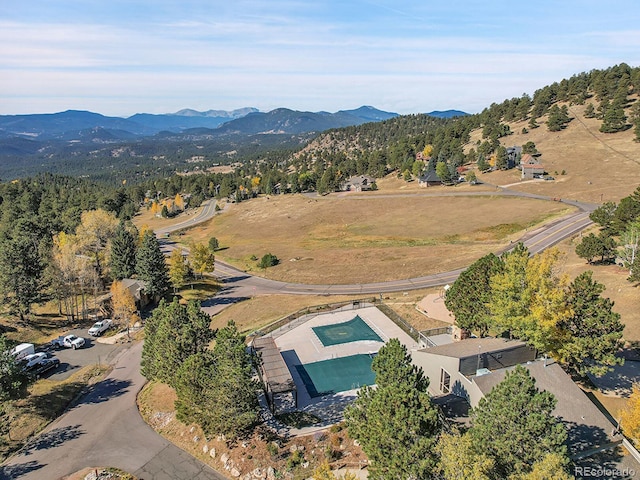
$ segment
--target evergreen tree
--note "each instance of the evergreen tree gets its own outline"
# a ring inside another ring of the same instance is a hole
[[[593,232],[583,238],[581,242],[576,245],[575,251],[578,256],[587,260],[588,263],[592,263],[596,257],[600,256],[600,262],[604,262],[606,259],[610,259],[615,253],[615,249],[616,245],[614,240],[603,231],[596,236]]]
[[[109,262],[111,270],[111,276],[116,280],[120,280],[132,277],[136,269],[136,244],[135,240],[136,236],[126,228],[124,222],[120,222],[115,231],[114,236],[111,241],[110,258]]]
[[[500,169],[501,170],[506,170],[508,167],[508,156],[507,151],[505,147],[501,145],[496,151],[496,168]]]
[[[168,290],[170,285],[165,257],[160,248],[159,243],[153,231],[147,230],[144,234],[141,244],[136,255],[136,270],[138,277],[146,283],[145,291],[151,298],[161,298]]]
[[[445,304],[454,315],[456,326],[471,332],[476,332],[482,337],[488,334],[491,323],[490,311],[487,305],[490,299],[490,278],[502,270],[502,263],[500,259],[491,252],[475,262],[462,272],[446,293]]]
[[[8,400],[20,398],[26,396],[29,378],[24,372],[21,365],[16,361],[14,356],[10,354],[11,348],[10,344],[4,335],[0,335],[0,403]]]
[[[585,107],[584,114],[585,118],[594,118],[596,115],[595,108],[592,103],[590,103]]]
[[[175,297],[172,303],[167,303],[163,299],[145,324],[145,341],[142,354],[141,369],[142,374],[149,380],[158,380],[174,387],[176,379],[176,373],[185,360],[192,355],[206,351],[210,342],[214,336],[214,332],[210,328],[211,317],[202,311],[198,302],[191,301],[186,305],[181,305]]]
[[[345,416],[350,436],[360,442],[364,451],[372,462],[369,472],[370,478],[376,480],[406,478],[430,478],[436,467],[435,446],[435,439],[439,431],[439,424],[437,412],[427,392],[428,380],[420,369],[413,365],[405,347],[396,339],[391,339],[378,353],[371,368],[376,374],[376,388],[366,386],[361,389],[355,402],[346,409]]]
[[[227,326],[219,331],[216,337],[216,343],[212,351],[205,351],[192,355],[181,366],[176,377],[176,392],[178,396],[176,407],[178,418],[186,423],[197,422],[208,436],[223,434],[228,442],[248,433],[258,420],[258,403],[256,391],[259,387],[252,377],[252,359],[248,352],[243,338],[239,333],[234,322],[230,321]]]
[[[495,478],[507,478],[513,474],[525,474],[531,471],[535,463],[550,453],[558,454],[562,458],[566,458],[566,447],[564,443],[567,438],[567,432],[561,421],[552,414],[557,401],[551,393],[544,391],[540,392],[535,385],[535,381],[525,367],[517,366],[512,370],[507,372],[504,380],[480,401],[477,407],[471,410],[471,425],[469,432],[477,452],[485,454],[495,461]]]
[[[621,364],[623,360],[616,356],[623,343],[622,338],[624,327],[620,320],[620,315],[612,311],[614,304],[610,299],[600,296],[606,287],[593,279],[591,270],[579,275],[569,286],[566,298],[567,303],[572,313],[570,317],[558,324],[558,328],[564,337],[557,357],[573,371],[581,375],[588,373],[599,375],[608,372],[610,366]]]
[[[21,221],[14,227],[13,236],[0,241],[0,297],[4,304],[8,306],[13,313],[17,313],[22,321],[30,313],[32,304],[41,301],[43,297],[46,264],[41,253],[45,248],[42,241],[47,238],[39,235],[46,235],[28,221]]]
[[[625,130],[627,118],[624,111],[624,104],[620,101],[614,101],[605,108],[603,115],[603,121],[599,131],[606,133],[613,133]]]

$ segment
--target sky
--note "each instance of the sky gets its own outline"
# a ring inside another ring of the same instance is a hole
[[[522,95],[580,72],[609,67],[624,62],[632,66],[640,66],[640,3],[636,0],[538,0],[532,3],[519,0],[330,0],[225,0],[0,0],[0,114],[51,113],[70,109],[94,111],[106,115],[127,117],[136,113],[172,113],[184,108],[231,110],[250,106],[266,111],[281,107],[305,111],[335,111],[369,105],[387,111],[404,114],[456,109],[475,114],[491,104]]]

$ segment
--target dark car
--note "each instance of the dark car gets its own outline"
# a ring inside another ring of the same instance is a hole
[[[44,359],[38,364],[33,367],[34,368],[29,369],[29,373],[36,377],[40,377],[45,373],[52,370],[56,369],[60,364],[60,360],[54,357],[50,357]]]

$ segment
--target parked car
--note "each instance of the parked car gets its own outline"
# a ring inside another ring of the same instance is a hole
[[[75,349],[83,347],[85,344],[85,339],[81,337],[77,337],[76,335],[71,334],[66,336],[61,336],[51,342],[52,347],[59,348],[71,348]]]
[[[50,357],[44,359],[38,364],[33,367],[30,372],[35,376],[38,377],[49,371],[57,368],[60,364],[60,360],[54,357]]]
[[[35,367],[43,362],[47,358],[47,354],[43,352],[36,353],[30,354],[20,359],[20,363],[24,371],[25,370],[29,370]]]
[[[112,326],[112,319],[105,319],[100,321],[95,322],[92,327],[88,331],[89,336],[99,336],[107,330]]]

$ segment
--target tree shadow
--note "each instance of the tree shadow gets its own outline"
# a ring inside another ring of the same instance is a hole
[[[107,379],[90,387],[87,394],[82,397],[78,403],[78,405],[83,404],[96,404],[105,402],[113,398],[119,397],[127,392],[132,383],[130,380],[121,380]]]
[[[60,385],[49,392],[45,394],[32,396],[28,399],[26,406],[28,410],[32,411],[36,415],[41,417],[49,421],[56,419],[68,405],[72,398],[82,389],[83,385],[78,382],[73,382]]]
[[[611,431],[607,432],[602,428],[594,425],[580,424],[574,422],[562,421],[568,433],[566,444],[568,445],[570,456],[578,456],[596,448],[602,448],[608,446],[613,448],[615,444],[621,442],[622,438],[620,434],[613,435],[615,426],[611,425]]]
[[[44,433],[38,436],[26,444],[21,453],[26,456],[31,454],[36,451],[40,450],[44,450],[57,447],[70,440],[77,438],[86,432],[80,429],[81,425],[74,425],[67,427],[60,427]]]
[[[30,461],[24,463],[12,465],[6,465],[0,468],[0,480],[8,480],[18,478],[29,473],[40,469],[45,466],[35,461]]]

